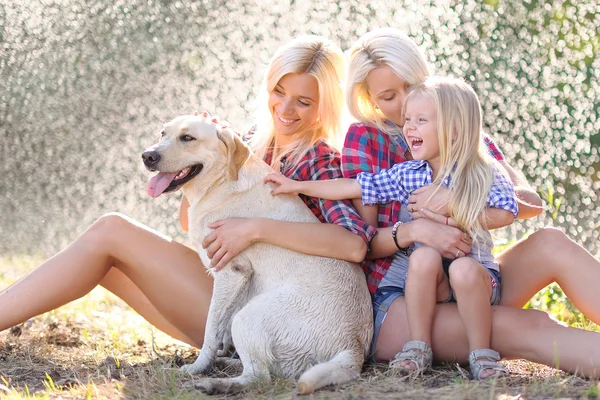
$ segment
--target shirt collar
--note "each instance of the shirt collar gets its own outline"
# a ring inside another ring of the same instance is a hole
[[[423,160],[411,160],[408,168],[415,170],[423,170],[425,171],[427,176],[432,180],[433,180],[433,171],[430,165],[427,161]],[[443,186],[449,187],[451,182],[451,178],[449,175],[442,183]]]
[[[392,135],[389,135],[392,139],[402,150],[403,154],[404,154],[410,149],[403,135],[402,128],[393,122],[389,120],[385,120],[384,123],[386,126],[390,128]]]

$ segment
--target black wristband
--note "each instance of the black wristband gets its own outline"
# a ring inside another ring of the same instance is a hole
[[[402,247],[398,244],[397,237],[397,231],[399,226],[403,224],[403,222],[401,221],[397,221],[393,226],[392,230],[392,234],[393,240],[395,244],[399,251],[408,256],[408,248],[406,247]]]

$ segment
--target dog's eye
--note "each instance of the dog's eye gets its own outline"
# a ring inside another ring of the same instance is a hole
[[[166,134],[165,130],[162,130],[160,133],[161,137],[164,137]]]
[[[188,142],[196,140],[197,139],[189,135],[182,135],[180,138],[181,141]]]

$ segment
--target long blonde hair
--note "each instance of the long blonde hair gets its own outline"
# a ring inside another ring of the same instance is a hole
[[[399,134],[399,129],[392,129],[389,125],[385,124],[386,118],[371,100],[366,82],[369,72],[379,67],[388,66],[396,75],[410,86],[421,83],[430,75],[430,70],[425,57],[415,42],[402,31],[392,28],[380,28],[367,33],[357,40],[349,51],[349,66],[346,99],[347,106],[351,115],[361,122],[375,126],[380,130],[388,134]]]
[[[448,77],[432,76],[423,83],[414,87],[407,96],[407,103],[412,97],[422,96],[430,100],[436,108],[437,122],[437,131],[440,149],[440,168],[434,183],[441,183],[451,176],[449,208],[450,215],[456,220],[461,230],[470,234],[474,241],[480,239],[487,226],[481,216],[486,208],[488,196],[494,179],[493,160],[487,154],[482,134],[482,113],[478,97],[472,87],[463,80]],[[496,168],[499,174],[503,169]]]
[[[318,113],[319,117],[317,124],[295,134],[292,143],[279,150],[271,161],[272,165],[278,164],[283,156],[287,156],[288,161],[295,165],[317,140],[321,139],[335,147],[340,144],[342,129],[342,117],[344,110],[344,84],[346,68],[346,61],[343,53],[339,47],[329,40],[319,36],[302,36],[279,48],[270,61],[265,77],[259,100],[257,129],[251,139],[250,144],[254,151],[260,158],[264,159],[268,151],[275,147],[275,133],[272,116],[268,106],[268,98],[282,77],[288,74],[307,74],[314,77],[318,83],[319,99]]]

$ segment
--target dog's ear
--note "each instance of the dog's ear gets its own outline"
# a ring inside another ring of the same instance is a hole
[[[228,169],[229,176],[234,180],[238,180],[238,172],[250,156],[250,150],[237,134],[232,129],[226,128],[217,129],[217,136],[225,145],[227,149]]]

